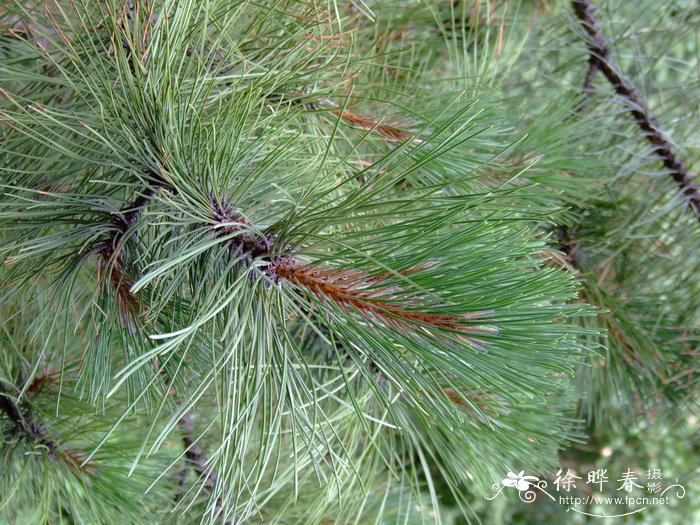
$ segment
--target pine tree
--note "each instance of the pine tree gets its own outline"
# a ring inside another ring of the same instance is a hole
[[[508,472],[553,473],[562,465],[578,468],[614,464],[646,468],[647,455],[673,450],[658,458],[690,487],[697,472],[697,348],[700,292],[696,268],[700,194],[691,168],[698,165],[698,8],[691,2],[420,2],[259,2],[220,0],[14,0],[0,9],[0,339],[1,523],[455,523],[480,517],[487,523],[561,523],[563,509],[505,499],[488,506],[482,496]],[[690,506],[673,510],[689,524],[700,510]]]

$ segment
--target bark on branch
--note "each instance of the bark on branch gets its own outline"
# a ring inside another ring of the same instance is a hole
[[[601,72],[612,86],[617,94],[626,100],[629,106],[629,111],[637,123],[656,155],[662,160],[663,164],[677,185],[688,199],[688,204],[700,221],[700,191],[693,178],[688,172],[687,166],[678,156],[672,144],[649,111],[633,85],[617,68],[611,57],[611,51],[599,28],[591,5],[588,0],[572,0],[572,6],[575,14],[587,37],[587,45],[589,53],[589,71],[587,75],[584,90],[588,91],[592,86],[593,77],[597,71]]]

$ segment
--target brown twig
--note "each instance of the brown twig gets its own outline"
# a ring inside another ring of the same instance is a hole
[[[99,270],[109,272],[109,281],[112,287],[117,293],[118,310],[122,320],[127,326],[131,326],[129,322],[130,317],[135,317],[140,307],[139,301],[130,289],[135,280],[127,273],[120,251],[124,236],[134,225],[151,199],[155,192],[153,188],[148,188],[132,202],[127,205],[125,209],[114,218],[112,233],[97,246],[92,252],[101,255]]]
[[[210,198],[210,203],[213,219],[218,226],[216,232],[217,237],[225,237],[236,234],[234,238],[227,239],[226,244],[229,248],[232,257],[240,257],[243,262],[250,263],[254,258],[270,254],[274,240],[271,236],[255,233],[247,218],[243,215],[225,199],[218,199],[212,194]]]
[[[589,67],[584,81],[583,88],[584,93],[589,93],[593,91],[594,87],[594,81],[596,75],[600,69],[599,63],[595,57],[591,56],[589,58]]]
[[[277,261],[273,264],[275,276],[288,281],[308,291],[323,301],[331,301],[345,310],[350,308],[367,317],[374,317],[400,328],[405,328],[409,325],[463,332],[474,332],[482,330],[465,322],[480,316],[482,312],[461,315],[430,313],[424,312],[425,306],[418,300],[381,277],[372,277],[359,270],[327,268],[311,265],[303,266],[288,257]],[[415,269],[408,269],[404,274],[411,273]]]
[[[374,131],[392,141],[402,142],[411,138],[413,134],[397,127],[381,123],[381,121],[359,115],[346,110],[342,110],[338,109],[331,112],[352,125],[370,131]]]
[[[469,413],[473,416],[494,421],[500,416],[508,414],[507,403],[502,399],[497,396],[484,393],[480,393],[476,391],[456,390],[450,387],[442,389],[447,398],[454,404]]]
[[[688,172],[687,166],[676,154],[671,142],[661,129],[647,108],[630,81],[618,70],[611,57],[611,51],[599,28],[589,0],[572,0],[572,7],[579,22],[588,37],[586,41],[589,53],[589,69],[584,86],[584,90],[592,88],[593,78],[598,70],[602,73],[614,88],[615,92],[626,100],[629,106],[629,111],[651,145],[655,154],[661,159],[665,167],[677,185],[687,197],[689,205],[700,221],[700,191],[693,178]]]
[[[26,388],[26,393],[28,396],[32,396],[36,394],[44,388],[44,386],[50,383],[54,383],[61,376],[61,372],[52,372],[47,370],[39,374],[37,374],[32,381]]]

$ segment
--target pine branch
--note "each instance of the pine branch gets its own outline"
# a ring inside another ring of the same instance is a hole
[[[481,316],[481,312],[459,315],[447,314],[425,313],[425,305],[390,283],[385,282],[386,276],[371,277],[359,270],[326,268],[312,265],[302,266],[289,257],[274,262],[274,274],[310,292],[323,301],[331,301],[347,311],[348,306],[368,318],[377,318],[400,329],[405,329],[407,324],[463,332],[473,332],[481,330],[463,323],[468,320]],[[400,273],[406,275],[417,271],[421,268],[411,268]]]
[[[110,282],[117,293],[120,312],[127,314],[126,307],[132,316],[136,318],[140,304],[138,298],[130,289],[134,281],[132,277],[126,273],[119,251],[125,235],[136,223],[151,200],[156,191],[155,187],[148,187],[121,212],[116,216],[113,222],[114,229],[112,234],[99,245],[94,251],[102,256],[101,263],[105,267],[111,263],[110,276]],[[180,472],[180,486],[185,485],[187,476],[187,468],[191,468],[201,477],[206,477],[205,487],[210,493],[218,478],[213,469],[207,469],[205,454],[192,435],[194,429],[192,421],[193,410],[188,410],[177,422],[183,432],[183,441],[188,467]],[[181,494],[177,493],[176,500],[181,499]],[[224,209],[219,211],[224,214]]]
[[[616,93],[625,99],[629,105],[629,111],[642,131],[656,154],[663,162],[669,173],[678,186],[687,197],[689,205],[700,222],[700,191],[693,178],[688,172],[687,166],[678,156],[674,149],[670,140],[661,129],[632,84],[618,69],[612,60],[611,51],[599,28],[589,0],[572,0],[572,6],[581,26],[588,36],[586,43],[590,54],[589,63],[589,69],[584,86],[584,90],[590,89],[596,72],[600,70],[613,87]]]
[[[23,403],[20,407],[7,392],[0,390],[0,410],[6,414],[13,427],[13,432],[20,437],[26,438],[46,448],[51,458],[59,458],[72,470],[78,473],[90,473],[94,472],[89,461],[83,465],[83,457],[81,453],[64,448],[49,436],[45,426],[36,420],[31,413],[28,403]],[[36,378],[33,383],[42,382],[44,379]]]

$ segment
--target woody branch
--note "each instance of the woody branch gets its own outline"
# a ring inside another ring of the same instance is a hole
[[[612,53],[600,30],[590,2],[586,0],[572,0],[572,6],[575,14],[587,37],[587,45],[589,53],[589,69],[584,87],[585,92],[591,89],[594,75],[599,71],[603,74],[618,95],[625,99],[629,107],[629,111],[649,142],[655,154],[662,160],[663,164],[676,184],[687,198],[689,206],[700,221],[700,191],[683,160],[679,158],[670,140],[660,127],[649,111],[633,85],[619,70],[612,59]]]

